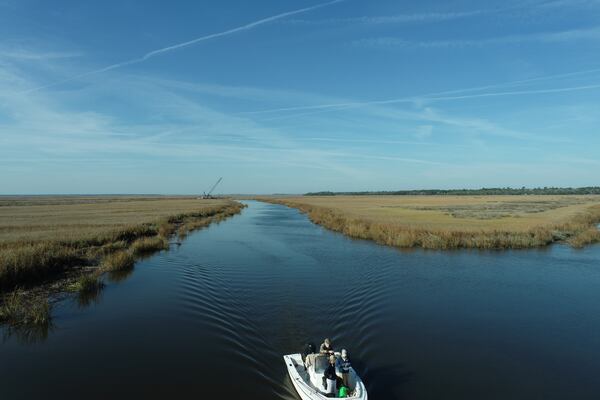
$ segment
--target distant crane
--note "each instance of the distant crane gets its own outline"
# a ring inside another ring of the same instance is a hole
[[[212,195],[212,193],[222,180],[224,178],[220,177],[216,182],[210,189],[209,191],[204,193],[203,198],[204,199],[210,199],[214,198]]]

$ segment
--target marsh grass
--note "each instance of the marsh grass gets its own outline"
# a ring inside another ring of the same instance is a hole
[[[544,246],[557,241],[565,240],[576,248],[592,243],[600,242],[600,233],[596,227],[600,220],[600,205],[590,206],[565,222],[556,222],[524,229],[507,230],[499,229],[452,229],[426,228],[424,223],[414,226],[397,222],[382,222],[381,220],[356,217],[357,213],[344,212],[333,208],[312,205],[293,200],[261,198],[260,200],[294,207],[307,214],[312,222],[354,238],[372,240],[381,244],[403,248],[448,249],[467,248],[490,249],[518,249]]]
[[[14,326],[43,326],[51,323],[51,307],[47,299],[42,297],[28,298],[22,292],[17,290],[5,296],[0,307],[0,322],[4,322]]]
[[[103,289],[105,285],[100,278],[97,273],[83,273],[76,281],[75,283],[71,285],[71,290],[76,291],[80,293],[96,293]]]
[[[0,288],[13,284],[25,284],[36,281],[42,280],[50,276],[61,272],[67,267],[83,263],[84,259],[81,252],[75,247],[54,242],[43,242],[41,243],[25,243],[12,247],[0,248]]]
[[[20,342],[28,344],[40,342],[46,339],[53,326],[51,311],[52,308],[47,298],[38,296],[32,297],[25,294],[19,290],[16,290],[11,293],[5,295],[0,304],[0,324],[5,324],[6,328],[3,331],[4,339],[15,335]]]
[[[596,226],[592,226],[573,237],[568,239],[568,243],[572,245],[573,247],[578,248],[582,248],[587,245],[596,243],[600,243],[600,230]]]
[[[169,248],[169,243],[168,239],[162,236],[157,236],[153,237],[147,237],[139,239],[133,242],[131,246],[131,251],[136,255],[142,255],[159,251],[164,250]]]
[[[168,240],[176,232],[181,235],[193,230],[206,226],[212,222],[237,213],[244,207],[240,203],[222,200],[216,201],[179,200],[117,201],[117,205],[99,200],[99,205],[90,203],[88,198],[85,204],[63,205],[50,206],[47,217],[45,213],[37,218],[29,218],[28,209],[34,215],[42,210],[32,205],[4,207],[0,212],[14,211],[30,225],[20,225],[15,228],[18,232],[26,232],[29,237],[43,237],[39,240],[25,240],[18,236],[16,240],[0,242],[0,291],[8,291],[19,285],[34,285],[54,279],[76,267],[86,266],[92,268],[100,266],[103,271],[113,271],[132,268],[136,258],[168,248]],[[185,210],[150,221],[150,212],[158,206],[168,209],[173,202],[178,209]],[[44,218],[54,221],[56,215],[62,213],[69,222],[64,228],[44,225]],[[106,231],[104,221],[112,221],[116,218],[126,220],[123,224]],[[131,222],[138,208],[143,211],[145,220],[137,224]],[[80,237],[76,235],[79,228],[70,228],[74,222],[87,224]],[[88,225],[95,221],[95,217],[98,221],[97,235]],[[47,231],[47,237],[37,233],[37,229]],[[13,227],[11,226],[0,229],[0,234]],[[128,217],[117,217],[123,213]],[[86,207],[83,211],[76,207]],[[70,214],[72,206],[75,211]]]
[[[182,241],[183,240],[188,236],[188,231],[185,226],[181,226],[177,231],[177,234],[178,240]]]
[[[127,249],[128,245],[129,244],[125,241],[118,241],[114,242],[111,242],[103,245],[98,249],[99,251],[99,255],[101,256],[105,256],[109,254],[111,254],[117,251]],[[92,254],[94,253],[89,253]]]
[[[68,288],[72,291],[77,291],[77,301],[80,307],[84,307],[96,302],[98,302],[105,285],[98,273],[95,271],[91,273],[84,273]]]
[[[103,260],[101,266],[101,272],[117,271],[128,270],[133,268],[135,262],[135,258],[130,252],[126,251],[117,251],[106,256]]]
[[[220,200],[210,202],[184,201],[186,207],[195,207],[196,209],[152,219],[150,211],[158,204],[168,209],[173,201],[181,209],[181,199],[168,200],[164,199],[132,202],[117,200],[118,208],[113,202],[90,198],[85,200],[86,213],[77,212],[75,216],[71,215],[71,207],[79,206],[73,199],[63,200],[53,209],[36,218],[29,218],[27,210],[34,214],[40,212],[35,200],[28,200],[28,205],[17,211],[33,221],[28,225],[20,224],[17,230],[37,239],[24,239],[18,236],[16,240],[0,241],[0,324],[7,324],[5,335],[15,335],[24,342],[34,342],[44,340],[51,329],[51,307],[48,301],[48,293],[65,290],[76,292],[79,305],[86,306],[100,299],[104,286],[103,276],[112,282],[119,282],[131,275],[136,260],[169,247],[169,238],[176,232],[181,239],[191,231],[222,220],[241,211],[245,206],[237,202]],[[33,286],[46,282],[50,283],[62,277],[63,284],[54,289],[42,289],[43,295],[17,290],[16,285]],[[104,222],[115,218],[128,220],[137,219],[137,207],[144,210],[145,220],[136,224],[127,222],[107,230]],[[62,226],[49,226],[38,223],[62,214],[71,222]],[[87,226],[95,217],[98,224],[97,231]],[[11,228],[0,225],[0,239]],[[72,228],[73,221],[84,224],[85,228]],[[81,274],[72,284],[68,284],[77,270]],[[14,205],[0,209],[0,216],[9,208],[16,209]],[[127,218],[121,216],[125,211]],[[13,218],[10,214],[5,220]]]
[[[173,233],[176,228],[174,223],[169,222],[169,220],[162,220],[158,225],[157,230],[158,236],[162,237],[163,238],[169,238]]]

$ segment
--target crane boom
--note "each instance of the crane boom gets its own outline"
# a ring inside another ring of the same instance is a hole
[[[216,182],[204,196],[204,198],[211,198],[211,195],[214,190],[222,180],[224,178],[220,177]]]

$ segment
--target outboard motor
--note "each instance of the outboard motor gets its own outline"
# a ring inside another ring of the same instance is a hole
[[[304,346],[304,349],[301,354],[302,356],[302,360],[305,361],[307,355],[310,354],[314,354],[316,349],[316,347],[313,343],[309,343]]]

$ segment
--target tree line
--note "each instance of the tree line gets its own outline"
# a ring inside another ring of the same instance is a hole
[[[592,187],[569,188],[552,187],[528,188],[524,187],[518,188],[512,188],[508,187],[502,188],[461,189],[437,189],[415,190],[381,191],[336,192],[330,191],[309,192],[304,195],[309,196],[324,196],[347,195],[442,195],[581,195],[600,194],[600,186],[590,186]]]

